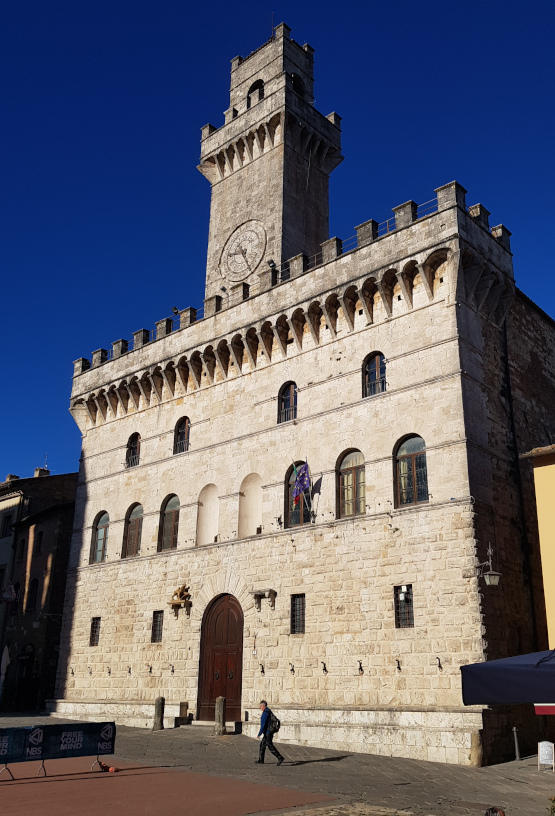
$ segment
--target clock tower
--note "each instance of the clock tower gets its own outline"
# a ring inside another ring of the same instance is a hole
[[[218,129],[208,123],[202,130],[201,155],[199,169],[211,184],[211,205],[206,280],[206,306],[214,310],[215,297],[245,283],[255,289],[269,272],[269,261],[278,266],[299,254],[314,255],[328,236],[329,207],[328,192],[329,173],[341,162],[340,117],[334,113],[324,116],[315,109],[313,95],[313,49],[307,44],[301,46],[291,39],[289,26],[280,23],[269,41],[245,58],[237,57],[231,63],[230,107],[225,113],[225,124]]]

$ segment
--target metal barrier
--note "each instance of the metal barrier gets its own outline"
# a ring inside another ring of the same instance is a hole
[[[3,767],[0,771],[0,775],[6,770],[14,780],[8,764],[40,760],[41,764],[37,776],[43,771],[46,777],[45,760],[69,757],[96,756],[96,760],[90,768],[99,762],[99,756],[113,754],[115,747],[116,726],[114,722],[63,724],[0,729],[0,763]]]

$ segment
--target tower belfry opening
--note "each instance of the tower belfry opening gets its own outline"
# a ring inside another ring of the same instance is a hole
[[[205,299],[219,295],[222,284],[248,284],[255,289],[269,272],[268,261],[275,261],[279,265],[298,255],[315,255],[329,236],[329,174],[342,161],[340,117],[334,113],[324,116],[313,106],[313,49],[307,44],[301,46],[290,38],[290,28],[283,23],[275,28],[275,36],[246,58],[235,57],[231,64],[230,106],[221,129],[207,124],[202,130],[200,170],[212,186]]]

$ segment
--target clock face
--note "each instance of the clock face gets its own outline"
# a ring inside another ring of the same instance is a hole
[[[252,220],[243,224],[234,231],[228,240],[222,253],[221,266],[222,275],[232,281],[240,281],[256,270],[262,260],[266,246],[266,232],[260,221]]]

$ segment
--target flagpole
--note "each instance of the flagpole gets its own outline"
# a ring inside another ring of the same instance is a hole
[[[305,495],[305,491],[303,490],[302,494],[307,511],[310,515],[311,509],[308,505],[308,502]],[[295,472],[295,476],[296,480],[298,478],[298,474],[294,461],[292,461],[293,467]],[[310,481],[310,475],[309,477],[309,483]],[[311,503],[312,505],[312,500]]]

